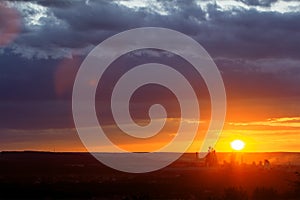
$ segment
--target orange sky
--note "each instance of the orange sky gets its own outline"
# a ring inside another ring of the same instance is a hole
[[[299,99],[253,99],[251,100],[243,100],[229,101],[226,120],[225,124],[215,147],[216,151],[231,151],[230,142],[235,139],[240,139],[244,141],[246,145],[243,151],[248,152],[265,152],[284,151],[295,152],[300,151],[299,145],[300,133],[300,117],[297,112],[300,108]],[[86,151],[79,139],[76,133],[75,129],[51,129],[47,130],[24,130],[23,132],[15,129],[23,135],[31,133],[40,132],[37,136],[34,141],[24,140],[12,143],[7,143],[1,146],[2,150],[25,150],[66,151]],[[156,150],[162,147],[173,138],[177,128],[178,119],[168,119],[167,126],[163,129],[161,133],[150,139],[138,140],[133,140],[117,134],[111,138],[118,146],[129,151],[151,151]],[[203,136],[207,128],[208,119],[202,119],[200,125],[198,134],[188,151],[194,152],[199,150],[201,146]],[[94,147],[95,151],[110,151],[110,147],[100,146]],[[37,142],[39,138],[44,141],[46,136],[49,132],[51,136],[47,142]],[[114,132],[116,128],[107,125],[106,130],[110,132]],[[204,117],[206,112],[204,108],[202,111]],[[180,146],[179,142],[177,145]]]
[[[243,100],[229,101],[228,103],[227,118],[219,139],[215,147],[217,151],[232,151],[230,144],[231,140],[240,139],[247,143],[243,151],[248,152],[265,152],[284,151],[295,152],[300,151],[299,145],[300,137],[300,116],[297,114],[300,109],[299,100],[295,98],[295,99],[290,98],[288,99],[259,99]],[[195,141],[188,150],[193,152],[199,150],[202,143],[201,140],[206,130],[208,120],[204,120],[200,125],[200,129]],[[142,145],[136,145],[128,144],[121,146],[130,149],[134,149],[134,148],[147,150],[146,143]],[[153,148],[149,148],[150,151]]]

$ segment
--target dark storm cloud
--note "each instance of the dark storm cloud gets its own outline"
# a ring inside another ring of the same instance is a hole
[[[297,0],[240,0],[238,1],[242,2],[247,5],[252,6],[270,7],[273,4],[277,2],[281,2],[279,1],[286,2],[297,2]]]
[[[15,53],[29,57],[34,55],[41,58],[70,56],[70,53],[76,49],[83,54],[86,54],[93,46],[98,44],[106,38],[119,32],[132,28],[148,26],[153,26],[164,27],[174,29],[189,35],[198,41],[215,57],[224,57],[245,58],[252,59],[270,57],[288,57],[299,58],[298,48],[300,44],[300,12],[290,12],[282,13],[278,12],[260,11],[255,8],[247,9],[239,7],[234,7],[230,9],[223,9],[217,4],[209,3],[205,9],[199,6],[196,1],[158,1],[160,6],[158,10],[150,7],[141,8],[130,8],[118,3],[118,1],[77,1],[46,1],[31,2],[45,8],[48,16],[39,18],[39,25],[24,25],[26,33],[21,33],[19,37],[11,47]],[[243,0],[244,4],[266,6],[270,6],[275,1],[269,0]],[[31,12],[24,12],[22,16],[26,19]]]
[[[271,59],[250,61],[239,59],[234,60],[232,59],[217,59],[215,61],[219,68],[222,72],[222,75],[226,89],[226,92],[228,99],[245,98],[251,98],[255,97],[263,99],[264,98],[272,98],[291,97],[300,96],[300,92],[299,87],[297,87],[300,83],[300,60],[295,61],[291,60]]]
[[[299,68],[300,64],[299,48],[300,44],[300,12],[288,12],[284,13],[265,11],[259,11],[255,6],[271,7],[276,2],[269,0],[262,1],[243,0],[244,4],[254,6],[250,9],[240,8],[224,9],[213,3],[209,3],[206,9],[202,8],[194,1],[160,1],[161,11],[151,7],[137,8],[130,8],[120,4],[116,1],[65,1],[15,1],[14,4],[19,10],[22,18],[23,28],[17,39],[5,48],[1,48],[0,65],[0,108],[1,112],[0,117],[1,124],[0,128],[7,129],[30,129],[69,128],[73,127],[70,96],[72,87],[67,87],[67,101],[63,103],[56,99],[62,100],[57,95],[55,89],[55,74],[62,60],[73,55],[79,54],[84,57],[91,49],[109,36],[131,28],[149,26],[165,27],[177,30],[191,36],[201,43],[214,58],[223,76],[228,96],[241,98],[260,97],[276,97],[299,96],[300,74]],[[36,23],[37,18],[29,18],[38,13],[42,15]]]
[[[248,5],[253,6],[257,6],[270,7],[272,3],[279,1],[277,0],[239,0],[242,2]]]
[[[71,31],[77,31],[85,33],[88,38],[92,36],[89,35],[90,31],[118,31],[142,25],[140,19],[144,18],[148,14],[142,11],[134,11],[134,13],[131,9],[106,1],[99,1],[88,4],[83,3],[85,2],[75,4],[71,8],[67,9],[56,8],[52,10],[54,14],[57,18],[66,22],[69,26]]]
[[[42,60],[38,60],[34,59],[30,60],[24,58],[20,58],[15,56],[6,55],[2,55],[0,58],[0,98],[1,101],[6,101],[19,100],[26,101],[35,99],[36,100],[54,99],[55,93],[53,87],[55,67],[58,62],[52,60],[48,60],[48,62],[43,62]]]
[[[215,8],[211,8],[210,13],[211,20],[210,21],[210,27],[205,37],[199,37],[199,41],[203,41],[203,45],[207,47],[210,52],[214,55],[228,57],[255,59],[259,58],[274,57],[292,57],[299,58],[298,49],[299,44],[300,18],[300,13],[288,13],[284,14],[273,12],[260,12],[256,10],[235,10],[234,15],[230,12],[225,12],[219,11]]]
[[[72,7],[72,5],[76,3],[76,1],[70,0],[58,0],[60,1],[53,0],[55,1],[47,0],[39,0],[41,1],[37,1],[36,3],[43,6],[47,7],[51,7],[64,8]]]

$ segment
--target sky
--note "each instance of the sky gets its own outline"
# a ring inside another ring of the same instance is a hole
[[[201,44],[214,60],[223,78],[227,97],[227,112],[224,127],[215,147],[217,151],[231,151],[230,142],[235,139],[243,139],[246,144],[244,151],[285,151],[298,152],[300,135],[300,53],[300,2],[291,0],[234,0],[212,1],[206,0],[198,1],[172,0],[168,1],[156,0],[151,1],[141,0],[101,0],[97,1],[89,0],[40,0],[38,1],[4,1],[0,3],[0,151],[13,150],[70,151],[87,151],[77,135],[72,114],[72,90],[75,77],[82,62],[91,50],[108,37],[129,29],[143,27],[160,27],[172,29],[188,35]],[[198,133],[189,151],[199,150],[210,119],[210,103],[207,88],[199,76],[195,74],[186,61],[170,53],[154,50],[131,52],[116,61],[108,72],[103,85],[98,86],[96,98],[96,107],[99,122],[107,132],[107,136],[119,146],[129,151],[152,151],[158,149],[173,138],[177,128],[180,115],[179,105],[172,93],[156,85],[146,86],[132,96],[132,113],[136,122],[141,124],[149,122],[148,109],[151,104],[158,102],[166,106],[168,113],[167,123],[160,134],[147,140],[133,139],[121,133],[115,125],[107,102],[114,82],[125,71],[136,65],[154,61],[172,65],[187,77],[195,85],[196,93],[200,103],[201,115]],[[94,151],[110,151],[110,148],[102,145],[100,140]],[[185,123],[195,123],[187,118]]]

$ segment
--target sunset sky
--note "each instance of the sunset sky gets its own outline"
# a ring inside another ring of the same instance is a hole
[[[180,0],[164,1],[158,0],[148,1],[128,0],[102,1],[40,0],[38,1],[5,1],[0,4],[0,151],[14,150],[71,151],[86,151],[77,134],[72,115],[72,88],[76,73],[87,54],[97,45],[108,37],[129,29],[141,27],[164,27],[184,33],[199,42],[212,57],[222,75],[227,95],[227,111],[225,124],[215,148],[219,151],[231,151],[230,141],[241,138],[246,144],[244,150],[257,152],[284,151],[299,152],[300,130],[300,2],[296,0],[214,0],[190,1]],[[180,115],[178,104],[173,94],[158,86],[146,86],[132,97],[132,114],[138,123],[145,123],[148,119],[147,108],[154,103],[161,102],[169,113],[167,123],[159,135],[147,140],[137,140],[123,135],[115,128],[106,100],[116,78],[127,69],[136,65],[154,61],[164,63],[179,69],[194,84],[198,85],[196,93],[200,103],[201,114],[198,135],[189,150],[194,152],[199,150],[210,119],[210,104],[208,92],[201,78],[193,73],[185,60],[161,51],[147,50],[133,52],[124,56],[114,63],[104,80],[104,86],[98,88],[96,98],[96,110],[103,117],[98,119],[109,138],[122,148],[131,151],[152,151],[163,146],[173,138],[177,128]],[[99,145],[95,147],[95,151],[110,151],[109,147],[103,146],[99,140]],[[185,123],[195,123],[187,118]]]

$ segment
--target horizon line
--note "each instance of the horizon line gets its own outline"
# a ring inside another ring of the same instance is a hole
[[[2,150],[0,153],[84,153],[88,154],[99,153],[117,153],[121,154],[132,153],[180,153],[182,154],[182,152],[97,152],[79,151],[53,151],[35,150]],[[300,151],[260,151],[218,151],[215,153],[234,153],[232,152],[239,153],[300,153]],[[199,152],[193,151],[195,152],[184,152],[183,154],[188,154],[205,153],[209,153],[207,152]]]

